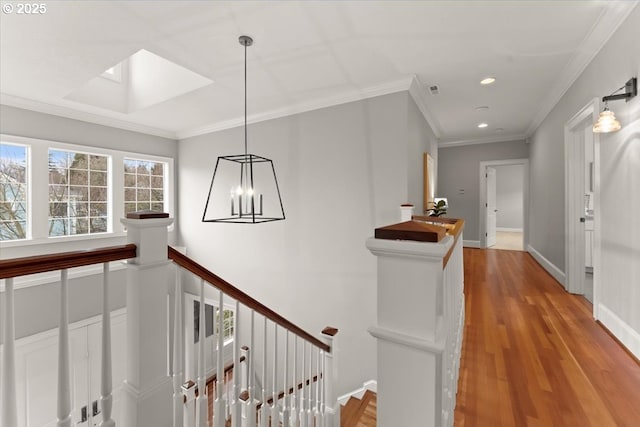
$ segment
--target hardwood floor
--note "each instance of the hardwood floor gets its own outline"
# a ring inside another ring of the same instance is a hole
[[[456,427],[541,426],[578,426],[583,427],[640,426],[640,365],[592,319],[590,304],[582,297],[569,294],[525,252],[470,249],[464,249],[465,273],[466,319],[457,404],[454,423]]]
[[[351,397],[341,410],[341,427],[376,427],[377,397],[376,393],[367,390],[360,400],[354,397]]]

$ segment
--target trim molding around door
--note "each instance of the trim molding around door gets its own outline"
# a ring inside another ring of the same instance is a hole
[[[480,187],[479,208],[479,248],[486,248],[486,217],[485,206],[487,197],[486,178],[486,168],[494,166],[519,165],[523,165],[523,172],[524,176],[523,183],[523,222],[524,226],[523,235],[523,250],[526,250],[529,242],[528,230],[529,230],[528,222],[529,210],[529,159],[524,159],[511,159],[499,160],[481,161],[479,169],[479,183]]]
[[[594,98],[572,117],[564,126],[565,184],[565,262],[566,288],[568,292],[580,294],[584,294],[584,273],[585,269],[584,258],[584,232],[580,235],[580,227],[584,226],[579,222],[579,218],[584,216],[584,186],[579,186],[584,180],[584,147],[576,147],[576,141],[581,141],[580,135],[597,120],[599,112],[603,107],[600,98]],[[594,192],[594,230],[593,253],[593,315],[595,319],[599,318],[598,313],[600,305],[599,287],[601,270],[600,265],[600,217],[600,141],[599,134],[595,133],[593,137],[594,151],[594,168],[593,172]]]

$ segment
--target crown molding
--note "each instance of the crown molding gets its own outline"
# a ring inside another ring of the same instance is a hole
[[[426,96],[425,87],[422,83],[417,75],[414,75],[409,86],[409,92],[420,111],[431,128],[436,138],[440,138],[442,134],[442,129],[439,122],[427,106],[428,104]]]
[[[78,110],[73,108],[25,98],[5,93],[0,93],[0,104],[31,111],[92,123],[121,129],[175,140],[177,137],[175,132],[136,123],[101,114]]]
[[[526,141],[527,138],[525,134],[511,134],[509,135],[505,135],[498,137],[487,137],[471,139],[463,140],[459,140],[440,142],[439,141],[438,148],[446,148],[462,146],[482,144],[495,143],[501,142],[522,141]]]
[[[618,28],[626,19],[633,9],[638,5],[638,1],[613,1],[608,3],[600,15],[557,80],[557,82],[543,101],[527,130],[526,135],[531,136],[561,99],[564,95],[580,76]]]
[[[359,90],[351,90],[327,97],[315,99],[285,107],[271,110],[247,116],[247,123],[251,124],[320,109],[398,92],[408,90],[412,82],[413,76],[400,79],[373,86]],[[244,124],[244,117],[238,117],[227,121],[216,122],[205,125],[178,131],[176,135],[179,140],[241,126]]]

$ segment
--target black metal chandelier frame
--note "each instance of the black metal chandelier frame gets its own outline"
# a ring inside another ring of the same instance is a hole
[[[244,35],[239,37],[239,42],[244,48],[244,154],[231,155],[218,157],[212,178],[203,215],[202,222],[243,223],[253,224],[276,221],[285,219],[284,210],[273,161],[264,157],[248,153],[247,118],[247,47],[253,45],[253,38]],[[220,200],[215,200],[214,194],[215,190],[214,186],[221,162],[232,165],[239,169],[240,175],[236,195],[232,187],[230,204],[228,206],[228,215],[219,215],[208,219],[207,214],[211,204],[224,204],[228,198],[220,197]],[[254,194],[254,169],[255,165],[260,165],[272,173],[272,177],[279,203],[271,203],[269,212],[264,212],[267,210],[263,203],[263,194]]]

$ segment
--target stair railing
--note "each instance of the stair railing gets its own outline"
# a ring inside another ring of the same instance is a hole
[[[60,315],[58,343],[57,427],[71,427],[72,422],[71,411],[71,381],[69,339],[68,269],[96,264],[103,264],[101,380],[102,426],[116,426],[111,417],[112,402],[111,339],[110,327],[109,292],[110,275],[109,263],[113,261],[124,260],[136,257],[137,247],[133,244],[91,250],[0,260],[0,279],[4,279],[5,289],[5,305],[2,321],[4,332],[2,359],[2,393],[0,426],[18,426],[16,379],[15,344],[14,278],[22,276],[60,270]]]
[[[233,427],[275,426],[326,427],[339,426],[340,408],[333,390],[333,383],[336,376],[334,339],[337,329],[325,327],[320,338],[315,337],[173,248],[163,252],[167,239],[167,226],[173,221],[163,217],[151,216],[125,219],[130,244],[107,248],[4,260],[0,260],[0,276],[5,286],[4,308],[0,314],[3,330],[2,372],[0,410],[0,426],[17,426],[20,418],[17,409],[15,343],[14,277],[60,270],[60,308],[57,404],[57,427],[70,427],[73,421],[71,397],[72,389],[70,366],[69,335],[68,269],[103,263],[101,399],[103,426],[116,427],[112,417],[112,395],[111,344],[109,300],[110,262],[127,259],[127,379],[123,385],[125,408],[124,421],[117,424],[126,427],[168,426],[182,427],[203,426],[224,427],[228,420]],[[217,357],[215,397],[212,423],[210,423],[204,366],[204,339],[200,339],[198,378],[191,385],[183,379],[184,351],[183,275],[192,274],[200,281],[200,329],[202,338],[206,335],[204,290],[212,287],[217,294],[219,312],[216,353],[223,354],[224,342],[224,306],[228,300],[235,306],[233,330],[233,365],[240,367],[241,344],[245,342],[249,350],[243,363],[247,365],[246,386],[241,383],[241,375],[234,372],[226,385],[223,357]],[[164,264],[172,262],[177,266],[173,291],[175,297],[172,349],[167,345],[170,329],[166,323],[149,321],[163,316],[155,316],[152,311],[165,312],[167,307],[150,305],[151,301],[160,301],[168,289],[160,282],[167,281]],[[156,355],[156,362],[165,358],[168,350],[172,351],[171,377],[166,377],[158,363],[153,363],[153,371],[142,367]],[[199,391],[193,414],[184,409],[185,397],[195,393],[196,385]],[[150,417],[144,405],[152,401],[169,403],[165,406],[155,405],[159,418]],[[148,337],[143,336],[150,328],[167,332],[165,340],[156,333]],[[165,379],[173,395],[164,399]],[[153,298],[145,298],[144,292],[154,292]]]
[[[210,396],[213,400],[213,427],[225,427],[229,421],[233,427],[280,426],[286,427],[339,426],[339,406],[332,390],[334,374],[333,338],[338,331],[334,328],[325,328],[322,332],[323,340],[319,339],[299,327],[177,250],[169,246],[168,257],[183,271],[187,271],[200,281],[200,331],[205,331],[205,287],[213,287],[218,299],[215,335],[217,358],[215,396]],[[188,401],[181,417],[179,408],[175,409],[174,415],[177,425],[204,427],[210,425],[207,414],[208,397],[199,392],[194,405],[188,402],[194,395],[193,388],[196,383],[199,390],[205,390],[205,350],[204,339],[198,339],[198,379],[190,379],[179,389],[178,380],[174,380],[174,402]],[[223,311],[228,299],[235,308],[233,331],[233,365],[237,367],[246,365],[246,384],[242,383],[241,370],[232,373],[232,383],[225,387],[223,354],[225,329]],[[176,363],[182,345],[180,335],[174,333],[174,377],[180,368]],[[176,295],[181,295],[180,271],[176,283]],[[180,319],[180,303],[176,301],[174,318]],[[262,387],[259,391],[256,386],[256,374]],[[243,365],[240,360],[241,355],[245,357]],[[261,363],[260,369],[256,369],[257,362]]]

